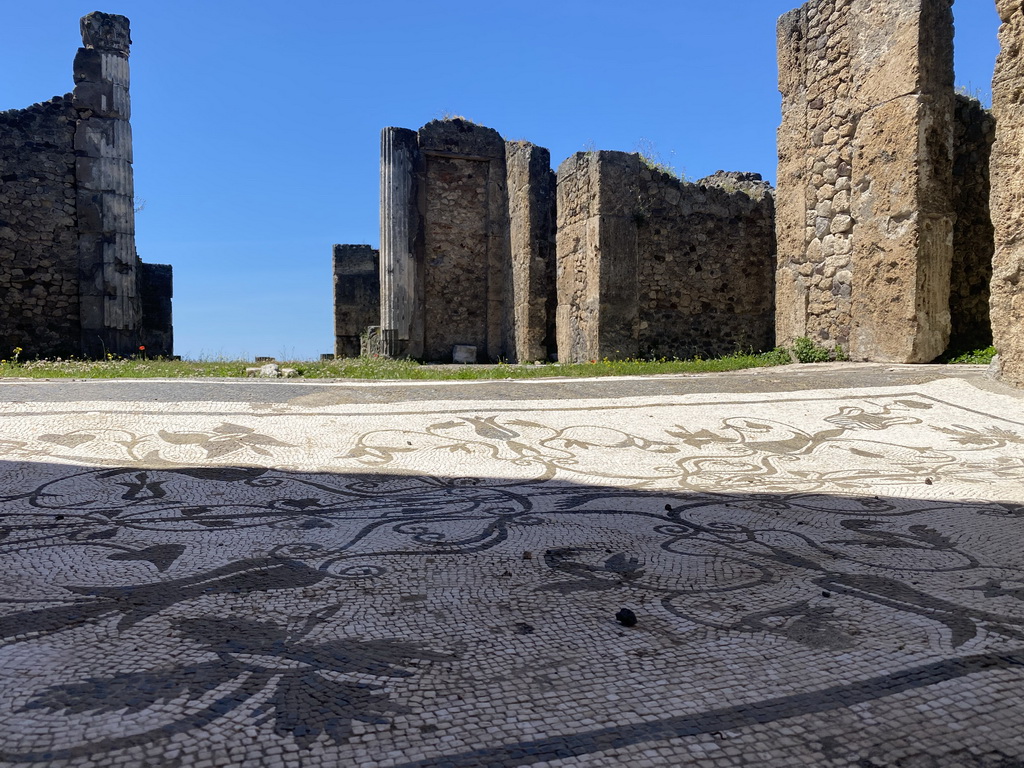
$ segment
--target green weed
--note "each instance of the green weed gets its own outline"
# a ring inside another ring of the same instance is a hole
[[[574,364],[545,364],[441,365],[421,364],[411,360],[367,356],[356,358],[310,361],[277,361],[282,368],[294,368],[306,379],[445,380],[483,380],[558,377],[644,376],[663,374],[717,372],[788,364],[790,360],[786,351],[778,349],[764,353],[739,353],[710,360],[603,360]],[[205,378],[244,377],[246,367],[257,367],[251,361],[231,360],[172,360],[160,358],[144,359],[114,359],[101,360],[37,360],[25,362],[0,361],[0,377],[96,379],[113,378]]]
[[[986,348],[962,351],[956,351],[948,353],[938,360],[941,362],[953,364],[970,364],[987,365],[991,363],[993,357],[998,353],[994,346],[990,346]]]
[[[799,363],[814,363],[827,362],[837,359],[835,352],[831,349],[820,346],[808,337],[801,337],[794,340],[792,348],[793,353]]]

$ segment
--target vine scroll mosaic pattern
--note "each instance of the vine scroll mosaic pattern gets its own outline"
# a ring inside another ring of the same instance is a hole
[[[155,407],[152,403],[8,403],[0,416],[0,764],[167,766],[196,764],[365,766],[674,765],[693,759],[712,765],[1017,766],[1024,756],[1024,420],[1019,401],[948,380],[913,388],[625,400],[426,403],[322,407],[204,402]],[[638,616],[634,628],[615,622],[621,607]]]

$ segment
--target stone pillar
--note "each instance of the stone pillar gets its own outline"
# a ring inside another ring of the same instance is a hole
[[[507,183],[509,203],[511,275],[506,281],[504,347],[513,362],[547,360],[549,351],[554,351],[554,313],[556,301],[554,260],[555,256],[555,178],[550,168],[550,154],[548,150],[526,142],[507,142],[506,147]]]
[[[639,159],[635,154],[603,152],[577,153],[559,167],[557,191],[557,335],[559,359],[563,362],[582,362],[605,358],[619,359],[637,357],[639,333],[637,211]]]
[[[590,240],[597,235],[590,225],[596,210],[596,153],[575,153],[560,165],[557,174],[556,281],[557,296],[556,323],[557,354],[560,362],[596,359],[597,351],[597,325],[599,293],[595,280],[594,250]]]
[[[808,7],[804,6],[781,16],[777,27],[779,86],[782,97],[782,121],[778,131],[778,181],[776,195],[776,230],[778,246],[778,269],[776,277],[776,334],[779,344],[790,344],[797,338],[809,336],[808,306],[810,298],[810,280],[814,268],[808,261],[808,224],[810,220],[808,200],[811,165],[808,155],[807,43],[808,27]],[[837,337],[836,342],[846,341]]]
[[[777,321],[777,343],[786,344],[807,335],[819,344],[845,347],[854,359],[899,362],[928,362],[944,352],[950,334],[949,291],[954,216],[952,201],[953,90],[951,0],[813,0],[779,19],[780,89],[783,95],[783,120],[779,131]]]
[[[638,287],[639,261],[638,232],[639,216],[637,208],[640,161],[638,155],[619,152],[598,152],[597,194],[599,210],[597,248],[600,300],[599,338],[596,359],[619,359],[636,358],[639,354],[639,318]]]
[[[379,325],[381,284],[379,267],[380,261],[379,252],[368,245],[333,245],[333,256],[335,328],[335,355],[339,358],[359,357],[361,350],[361,338],[369,326]]]
[[[1024,197],[1024,105],[1020,95],[1024,77],[1024,61],[1019,54],[1024,42],[1024,9],[1020,0],[997,0],[996,4],[1002,24],[999,33],[1001,47],[993,80],[993,111],[996,122],[996,139],[992,153],[991,178],[992,188],[991,209],[995,230],[995,251],[991,292],[991,318],[994,343],[999,353],[1000,374],[1004,380],[1017,386],[1024,386],[1024,206],[1021,201]]]
[[[140,315],[134,221],[134,198],[128,62],[130,43],[129,21],[126,17],[96,12],[83,17],[81,24],[83,44],[74,61],[74,106],[80,116],[75,135],[80,276],[81,280],[80,309],[83,354],[96,356],[108,352],[127,355],[137,351],[137,333]]]
[[[388,355],[419,358],[423,356],[422,293],[422,264],[417,252],[420,230],[417,171],[421,163],[416,131],[389,127],[381,132],[381,180],[380,319],[383,351]]]
[[[929,362],[945,352],[951,332],[949,305],[954,216],[952,199],[953,129],[954,101],[952,0],[853,0],[851,22],[853,100],[858,117],[854,142],[854,191],[852,209],[854,222],[853,321],[850,350],[852,359],[892,362]]]

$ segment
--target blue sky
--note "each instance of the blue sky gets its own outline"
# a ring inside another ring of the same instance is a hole
[[[137,246],[144,261],[174,264],[176,352],[187,357],[273,356],[309,359],[332,350],[331,244],[378,243],[378,140],[382,126],[418,127],[447,113],[463,115],[512,139],[526,139],[550,149],[554,165],[583,148],[635,151],[643,143],[694,179],[721,169],[759,172],[774,182],[779,104],[775,58],[776,17],[799,4],[796,0],[544,0],[499,4],[479,0],[360,2],[233,0],[89,0],[4,0],[4,44],[0,49],[0,110],[26,106],[72,90],[71,64],[79,43],[78,18],[93,10],[124,14],[133,22],[132,86],[136,189],[146,208],[137,217]],[[992,0],[957,0],[957,82],[988,95],[996,52],[998,20]]]

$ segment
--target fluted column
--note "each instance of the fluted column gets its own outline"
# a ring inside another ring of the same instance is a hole
[[[417,317],[419,283],[416,254],[416,242],[419,225],[416,176],[419,154],[416,132],[400,128],[389,127],[382,130],[381,145],[381,241],[380,258],[382,347],[386,355],[420,357],[423,351],[422,318]]]
[[[74,61],[74,106],[80,116],[75,135],[80,276],[81,280],[81,316],[83,352],[96,355],[108,352],[127,354],[134,352],[140,317],[135,239],[132,140],[130,123],[129,68],[130,31],[127,17],[96,12],[81,18],[83,44]]]

